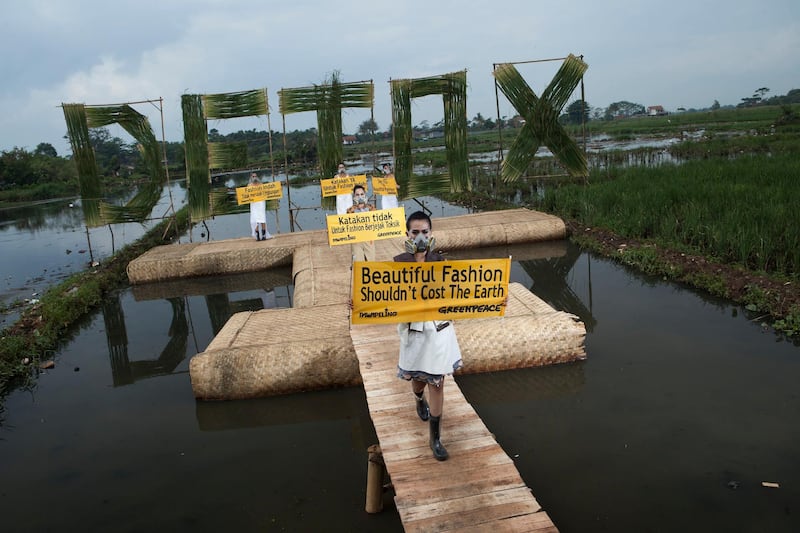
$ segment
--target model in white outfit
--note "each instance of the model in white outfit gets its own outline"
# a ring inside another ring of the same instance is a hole
[[[352,197],[350,193],[336,194],[336,210],[337,214],[342,215],[347,213],[347,209],[353,205]],[[343,163],[338,164],[338,171],[334,178],[344,178],[349,176]]]
[[[250,214],[251,236],[255,236],[257,241],[271,239],[272,235],[267,231],[266,220],[266,200],[254,202],[249,203],[250,209]],[[261,183],[256,173],[251,174],[249,185],[258,185]]]
[[[396,195],[381,195],[380,200],[379,209],[390,209],[398,207],[398,201]],[[383,170],[384,178],[394,177],[390,164],[386,163],[383,166]]]
[[[440,424],[443,408],[445,377],[462,366],[461,354],[453,326],[449,321],[424,321],[398,324],[400,347],[397,374],[399,378],[410,381],[415,399],[417,414],[422,421],[429,421],[429,443],[435,459],[442,461],[448,459],[448,453],[440,440]],[[443,261],[443,257],[432,250],[434,243],[432,238],[430,217],[422,211],[417,211],[409,216],[406,224],[407,230],[406,252],[394,257],[394,261],[411,262]],[[428,388],[428,402],[424,397],[424,390]]]

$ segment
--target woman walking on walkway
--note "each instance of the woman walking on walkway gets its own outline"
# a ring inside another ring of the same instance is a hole
[[[442,462],[448,458],[448,452],[440,440],[441,422],[443,407],[443,389],[446,375],[450,375],[462,365],[461,354],[452,323],[448,321],[424,321],[426,322],[399,323],[400,349],[398,368],[398,377],[410,381],[415,400],[417,414],[422,421],[429,421],[430,446],[436,459]],[[409,215],[407,222],[407,231],[406,252],[395,257],[394,261],[409,262],[443,261],[444,257],[433,251],[432,225],[430,217],[421,210]],[[425,401],[424,392],[427,387],[429,400]]]

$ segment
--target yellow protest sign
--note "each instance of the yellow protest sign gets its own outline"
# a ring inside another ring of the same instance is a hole
[[[366,188],[367,182],[366,174],[359,175],[342,177],[336,177],[329,179],[324,179],[320,180],[321,192],[322,197],[326,197],[335,196],[341,194],[351,194],[355,185],[359,184]]]
[[[353,324],[399,323],[435,320],[440,321],[468,318],[480,318],[504,315],[505,309],[503,302],[507,298],[511,258],[429,262],[355,262],[353,266],[353,309],[351,319]]]
[[[387,195],[397,195],[397,185],[394,176],[390,176],[388,177],[372,177],[372,188],[374,194]]]
[[[280,180],[266,183],[236,188],[237,202],[238,205],[247,204],[254,202],[265,200],[273,200],[282,198],[282,189]]]
[[[329,245],[350,244],[406,236],[404,207],[389,209],[368,211],[357,213],[338,215],[328,215],[327,220]]]

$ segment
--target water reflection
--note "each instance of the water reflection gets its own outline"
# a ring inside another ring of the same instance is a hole
[[[520,265],[530,277],[532,281],[529,290],[541,298],[555,309],[567,311],[579,317],[586,327],[587,333],[593,331],[597,322],[591,311],[592,300],[591,295],[591,270],[589,269],[587,280],[589,285],[588,308],[574,291],[568,281],[569,274],[582,254],[579,248],[575,246],[569,246],[563,256],[546,259],[520,261]],[[591,257],[586,255],[587,264],[591,265]]]
[[[168,298],[172,311],[171,321],[168,330],[169,341],[156,359],[131,361],[128,352],[128,337],[124,314],[118,294],[106,299],[102,306],[102,312],[108,346],[114,387],[130,385],[141,379],[171,374],[186,357],[188,344],[189,326],[187,318],[185,301],[180,298]]]
[[[483,374],[474,374],[458,376],[457,381],[469,390],[469,402],[486,406],[532,400],[538,400],[565,397],[577,394],[586,385],[585,366],[583,362],[575,362],[545,367],[520,369]]]
[[[215,336],[235,313],[277,307],[287,299],[291,299],[291,289],[285,285],[291,273],[282,267],[275,272],[259,273],[187,280],[134,287],[133,294],[137,301],[157,299],[163,299],[170,304],[171,320],[167,333],[168,341],[156,359],[131,361],[128,352],[129,346],[125,314],[118,294],[111,296],[104,301],[101,309],[105,328],[114,386],[130,385],[141,379],[172,374],[182,362],[198,352],[189,352],[189,335],[197,328],[188,303],[190,294],[196,300],[204,302],[211,329],[210,336]],[[138,309],[134,307],[132,321],[140,321]],[[285,294],[287,298],[279,298],[277,294]],[[232,292],[218,292],[226,288]],[[222,282],[215,285],[215,279]],[[195,338],[195,346],[199,345]]]
[[[347,420],[352,419],[352,413],[363,412],[363,398],[359,396],[338,394],[336,390],[318,392],[324,396],[327,401],[313,404],[302,400],[303,393],[258,399],[240,400],[232,402],[198,401],[195,405],[198,428],[202,431],[215,431],[321,422]],[[366,421],[359,417],[355,418],[354,427],[371,424],[368,415]]]
[[[69,199],[60,199],[32,205],[0,209],[0,232],[15,230],[33,232],[44,229],[63,229],[82,226],[83,212],[78,208],[70,207],[75,200]]]

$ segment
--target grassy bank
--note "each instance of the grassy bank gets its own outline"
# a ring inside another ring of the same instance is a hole
[[[594,173],[588,186],[568,185],[548,188],[540,202],[532,206],[574,221],[576,241],[582,246],[616,258],[643,271],[683,282],[744,304],[752,311],[773,315],[775,328],[792,335],[800,335],[800,224],[796,177],[800,175],[800,161],[795,155],[747,156],[734,159],[711,159],[653,168],[634,167]]]
[[[652,168],[636,167],[617,169],[593,176],[588,187],[572,185],[548,189],[542,203],[544,209],[578,220],[587,225],[609,228],[623,237],[649,239],[695,253],[705,253],[724,262],[737,263],[749,269],[790,276],[797,272],[800,265],[800,220],[798,216],[797,178],[800,174],[800,159],[794,156],[749,156],[731,160],[722,159],[691,161],[679,166],[668,165]]]
[[[127,284],[126,268],[128,263],[152,247],[170,242],[174,237],[183,233],[188,227],[188,207],[177,212],[176,223],[166,220],[154,227],[138,240],[126,246],[104,261],[98,266],[72,275],[56,286],[52,287],[45,292],[38,303],[26,309],[14,324],[4,329],[0,335],[0,398],[5,393],[12,382],[23,383],[32,376],[32,368],[37,368],[40,362],[50,358],[67,339],[75,324],[97,307],[108,292]]]
[[[661,116],[639,116],[608,121],[593,120],[587,123],[587,130],[590,135],[608,135],[614,137],[641,135],[680,136],[682,131],[701,129],[710,132],[756,131],[767,134],[784,116],[787,108],[795,113],[800,113],[800,105],[794,104],[789,106],[760,106],[754,107],[677,113]],[[580,127],[572,127],[568,129],[576,135],[581,131]]]

